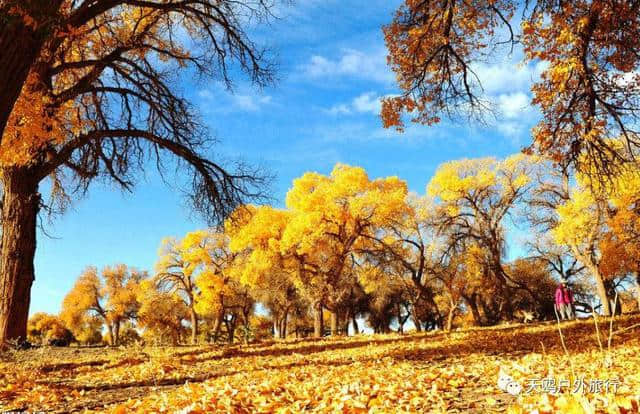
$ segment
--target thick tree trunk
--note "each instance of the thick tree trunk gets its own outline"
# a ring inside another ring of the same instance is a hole
[[[480,326],[484,325],[483,321],[480,314],[477,303],[476,302],[476,298],[477,297],[474,296],[470,297],[464,297],[467,302],[472,313],[473,318],[476,325]]]
[[[30,298],[30,289],[35,278],[34,271],[34,259],[36,247],[36,231],[37,217],[40,205],[40,196],[38,192],[38,184],[32,172],[25,168],[5,168],[0,173],[3,190],[2,213],[2,236],[0,248],[0,346],[7,341],[20,340],[25,340]]]
[[[323,308],[323,307],[321,302],[314,303],[314,337],[318,338],[323,336],[324,332]]]
[[[358,335],[360,333],[359,331],[359,327],[357,321],[356,314],[352,315],[352,322],[354,335]]]
[[[7,0],[0,3],[0,140],[2,137],[9,117],[26,81],[29,74],[37,60],[44,44],[50,36],[52,28],[46,26],[57,20],[58,10],[63,0]],[[28,13],[33,20],[35,24],[27,24],[23,16],[9,15],[8,11],[16,6]]]
[[[9,117],[24,85],[32,65],[35,60],[41,45],[34,37],[33,29],[22,23],[18,17],[12,16],[0,15],[0,131],[0,138],[2,137]],[[2,21],[8,18],[12,23],[6,24]]]
[[[193,306],[191,306],[190,311],[191,334],[191,344],[197,344],[198,328],[197,319],[197,315]]]

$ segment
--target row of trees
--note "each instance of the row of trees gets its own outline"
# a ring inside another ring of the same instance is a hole
[[[523,311],[534,312],[541,320],[554,318],[553,293],[560,279],[574,286],[580,311],[611,315],[613,299],[618,307],[632,299],[640,306],[638,211],[635,204],[640,181],[632,172],[606,187],[587,186],[582,175],[572,178],[552,168],[541,158],[519,154],[500,161],[492,158],[455,161],[440,165],[422,197],[408,192],[406,183],[396,177],[370,179],[362,168],[339,165],[328,176],[310,172],[295,180],[286,197],[286,209],[248,205],[235,210],[223,228],[190,232],[182,240],[164,239],[153,276],[119,265],[102,269],[87,268],[64,301],[61,318],[77,337],[87,337],[99,320],[113,343],[118,343],[121,325],[134,322],[148,336],[175,343],[186,340],[185,328],[190,327],[192,342],[218,339],[224,332],[230,341],[239,336],[247,339],[259,324],[264,335],[264,319],[253,318],[257,302],[268,312],[272,333],[284,338],[290,333],[324,335],[327,323],[332,334],[359,331],[358,320],[364,319],[377,332],[388,332],[394,325],[400,332],[410,319],[417,330],[440,328],[448,329],[461,324],[489,325],[518,318]],[[509,236],[519,229],[531,234],[518,244],[530,254],[509,263],[506,252],[516,244]]]
[[[275,73],[267,52],[254,44],[245,29],[268,18],[277,2],[253,0],[0,0],[0,183],[2,190],[0,261],[0,344],[26,336],[31,286],[33,282],[38,212],[60,210],[97,178],[104,178],[128,190],[149,156],[161,167],[169,156],[176,157],[193,172],[190,193],[194,206],[209,218],[221,220],[240,203],[260,195],[255,186],[263,183],[263,176],[245,168],[230,169],[207,158],[208,135],[189,103],[179,94],[174,74],[187,68],[201,75],[222,78],[228,86],[237,66],[258,86],[271,82]],[[532,149],[564,167],[593,172],[600,182],[634,164],[639,144],[637,120],[639,114],[638,37],[640,8],[636,1],[550,1],[544,0],[420,1],[406,0],[384,31],[391,68],[396,73],[401,95],[384,100],[382,114],[385,126],[403,127],[403,113],[411,114],[416,122],[432,125],[443,117],[480,116],[490,107],[473,66],[490,57],[503,46],[523,46],[526,63],[545,63],[542,77],[531,89],[543,116],[533,132]],[[595,275],[601,253],[593,253],[590,244],[623,258],[625,235],[635,230],[620,207],[617,221],[597,219],[601,225],[619,229],[606,241],[573,241],[572,258],[582,257]],[[45,205],[38,189],[45,179],[51,183],[52,199]],[[492,258],[492,274],[510,283]],[[605,266],[607,272],[620,273],[619,260]],[[611,136],[619,136],[625,145],[611,145]],[[599,296],[603,296],[608,286],[598,282]],[[521,31],[513,25],[520,10]],[[551,192],[545,196],[562,199],[564,195]],[[574,274],[575,267],[559,269]]]

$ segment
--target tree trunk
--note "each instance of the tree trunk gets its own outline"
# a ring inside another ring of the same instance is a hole
[[[314,306],[314,337],[318,338],[323,336],[324,334],[323,306],[321,302],[317,302]]]
[[[194,308],[193,307],[193,301],[189,311],[190,312],[191,334],[191,344],[197,344],[198,328],[197,319],[197,315]]]
[[[344,317],[342,321],[342,326],[341,328],[345,336],[348,336],[349,334],[349,330],[350,318],[348,315],[344,315]]]
[[[282,326],[280,330],[280,334],[282,339],[286,339],[287,333],[288,314],[288,310],[285,310],[285,312],[282,321]]]
[[[36,62],[46,41],[51,38],[53,28],[46,26],[58,21],[58,12],[63,0],[8,0],[1,2],[0,13],[0,139],[2,138],[8,119],[28,77]],[[22,16],[8,14],[8,10],[17,5],[35,21],[33,25],[27,24]]]
[[[30,70],[43,44],[35,38],[34,30],[25,24],[19,16],[7,16],[3,12],[0,16],[0,130],[0,138],[2,137],[9,117],[24,85]],[[9,23],[5,23],[8,19]]]
[[[107,324],[108,334],[108,345],[111,346],[115,346],[115,339],[114,330],[115,328],[112,322]]]
[[[456,308],[455,307],[451,307],[448,313],[446,328],[446,332],[450,332],[452,328],[453,319],[455,312]]]
[[[227,330],[228,335],[227,340],[230,344],[234,342],[234,338],[236,326],[236,322],[232,322],[227,324]]]
[[[473,318],[476,325],[480,326],[484,325],[476,301],[476,297],[477,296],[473,295],[470,297],[464,297],[467,302],[472,313]]]
[[[596,282],[596,287],[597,293],[601,302],[603,314],[605,316],[611,316],[611,308],[607,291],[603,278],[598,269],[594,266],[590,266],[590,269],[592,272]]]
[[[220,330],[222,324],[224,313],[223,315],[223,311],[220,311],[216,317],[214,321],[213,330],[212,328],[213,333],[213,337],[214,343],[217,342],[219,336]]]
[[[422,325],[418,316],[417,313],[415,305],[412,305],[412,307],[411,316],[417,332],[422,332]]]
[[[398,324],[398,328],[397,332],[400,334],[404,334],[404,324],[407,320],[403,318],[401,314],[402,313],[400,304],[396,304],[396,309]]]
[[[638,303],[638,309],[640,312],[640,272],[637,272],[636,275],[635,286],[637,305]]]
[[[330,328],[331,336],[335,336],[338,335],[338,325],[339,327],[338,315],[337,311],[332,311],[334,312],[330,312]]]
[[[40,196],[38,192],[38,183],[32,172],[26,168],[5,168],[0,173],[3,189],[2,212],[2,236],[0,248],[0,346],[9,340],[26,340],[26,331],[30,300],[30,289],[35,278],[34,269],[34,259],[36,248],[36,233],[37,217],[40,206]]]
[[[115,321],[117,322],[114,322],[114,336],[113,345],[118,347],[119,343],[120,323],[119,321]]]
[[[359,327],[357,321],[356,314],[352,315],[352,321],[354,336],[359,334]]]

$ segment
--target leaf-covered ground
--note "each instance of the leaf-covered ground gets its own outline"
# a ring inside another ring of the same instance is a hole
[[[611,331],[608,319],[599,320],[600,341],[593,320],[561,323],[566,352],[556,324],[519,325],[458,331],[450,334],[437,333],[375,336],[263,343],[246,346],[215,347],[211,346],[163,348],[44,348],[4,354],[0,363],[0,410],[46,411],[61,412],[89,411],[119,413],[138,412],[180,412],[295,413],[303,411],[341,413],[364,412],[540,412],[586,413],[593,412],[640,412],[640,315],[615,318]],[[497,387],[500,369],[524,387],[520,395],[513,396]],[[553,383],[563,386],[561,392],[553,392]]]

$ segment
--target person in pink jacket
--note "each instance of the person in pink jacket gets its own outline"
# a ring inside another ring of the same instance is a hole
[[[573,305],[574,301],[572,292],[567,286],[566,282],[561,282],[558,286],[555,292],[555,308],[559,319],[564,320],[574,319]]]

